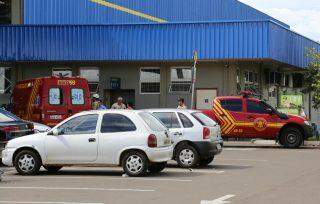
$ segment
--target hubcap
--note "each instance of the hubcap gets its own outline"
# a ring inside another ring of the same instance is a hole
[[[193,164],[194,160],[194,152],[192,150],[188,149],[185,149],[181,151],[179,155],[179,159],[183,165],[187,166],[191,166]]]
[[[139,156],[135,155],[131,155],[126,161],[126,166],[128,170],[132,173],[134,173],[134,174],[139,172],[143,167],[143,162],[141,158]]]
[[[25,155],[21,156],[18,162],[18,165],[20,169],[24,172],[29,172],[33,170],[35,166],[35,162],[34,158],[31,155],[27,154],[23,154]]]
[[[287,141],[291,144],[295,143],[297,139],[297,138],[295,134],[288,134],[287,137]]]

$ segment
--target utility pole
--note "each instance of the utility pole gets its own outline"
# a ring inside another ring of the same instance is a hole
[[[198,52],[196,51],[194,51],[194,55],[193,58],[194,62],[192,70],[192,82],[191,87],[192,85],[191,90],[191,104],[190,108],[193,109],[195,109],[194,103],[195,97],[195,87],[196,79],[197,69],[196,65],[197,67],[198,56]]]

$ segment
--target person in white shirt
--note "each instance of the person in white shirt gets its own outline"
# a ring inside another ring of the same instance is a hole
[[[183,98],[179,98],[178,100],[178,104],[177,109],[187,109],[187,106],[186,106]]]
[[[116,100],[118,101],[112,105],[111,108],[112,109],[126,109],[126,105],[123,103],[123,99],[124,98],[120,97]]]

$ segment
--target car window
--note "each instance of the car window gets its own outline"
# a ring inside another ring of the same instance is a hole
[[[108,113],[103,116],[103,118],[101,126],[101,133],[107,133],[122,132],[126,132],[135,131],[136,129],[136,127],[134,123],[127,117],[123,115],[119,114],[114,114]]]
[[[19,121],[22,120],[13,114],[5,110],[2,110],[0,107],[0,122],[8,122]]]
[[[223,109],[236,112],[241,112],[243,111],[242,104],[242,99],[222,99],[224,100],[220,100],[221,105],[223,108]]]
[[[178,113],[178,115],[181,121],[184,128],[190,128],[194,126],[192,122],[187,116],[182,113]]]
[[[96,132],[96,128],[98,119],[98,115],[97,114],[93,114],[91,115],[87,115],[79,116],[68,121],[63,124],[59,127],[58,126],[58,131],[62,134],[70,135],[77,134],[92,134]]]
[[[49,104],[52,105],[62,105],[63,101],[62,90],[59,88],[51,88],[49,91]]]
[[[166,127],[170,129],[173,128],[181,128],[179,121],[175,113],[173,112],[154,112],[156,113],[152,113],[164,124],[165,124]]]
[[[249,100],[247,100],[247,112],[249,113],[266,114],[267,114],[267,109],[268,107],[264,105],[264,104],[257,101]]]
[[[83,105],[85,103],[84,96],[84,90],[82,89],[74,88],[72,89],[71,90],[71,97],[72,105]]]
[[[145,112],[141,112],[140,114],[139,112],[139,115],[145,122],[150,128],[151,130],[156,131],[163,131],[167,130],[165,126],[154,116],[149,113]]]
[[[213,127],[217,125],[217,123],[213,120],[204,114],[200,112],[195,112],[197,113],[192,113],[191,115],[204,126],[206,126]]]

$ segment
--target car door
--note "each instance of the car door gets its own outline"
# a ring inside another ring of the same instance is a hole
[[[46,159],[48,163],[57,164],[68,164],[87,163],[95,161],[97,159],[98,143],[97,125],[99,116],[98,114],[90,114],[86,115],[83,115],[72,118],[58,127],[59,136],[47,135],[45,140],[46,150]]]
[[[224,99],[216,99],[214,105],[214,110],[216,113],[216,117],[220,126],[221,126],[222,135],[226,137],[236,137],[234,138],[243,137],[243,132],[245,119],[245,115],[243,111],[243,99],[241,98],[226,98]]]
[[[153,115],[163,123],[170,131],[170,136],[171,138],[175,143],[180,140],[184,137],[184,132],[178,118],[177,114],[174,112],[153,112]]]
[[[277,125],[279,118],[276,114],[272,114],[270,111],[269,107],[267,106],[262,102],[258,100],[254,99],[246,99],[246,122],[247,126],[244,133],[246,136],[256,138],[274,138],[278,131]]]
[[[100,140],[99,148],[100,162],[108,164],[114,164],[117,159],[119,152],[128,147],[136,145],[144,146],[146,141],[141,141],[141,144],[139,144],[139,137],[134,136],[140,134],[145,134],[145,128],[138,126],[134,123],[132,119],[125,115],[117,113],[107,113],[103,115],[100,131],[99,142]]]

